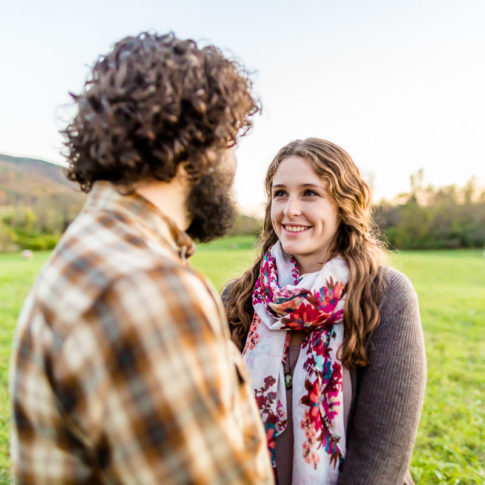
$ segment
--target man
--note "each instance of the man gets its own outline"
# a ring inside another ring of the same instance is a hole
[[[118,42],[112,52],[97,61],[81,95],[73,96],[79,111],[65,131],[69,177],[90,194],[82,212],[66,231],[27,299],[19,319],[13,355],[11,376],[12,416],[11,453],[14,480],[20,484],[273,484],[264,434],[246,377],[246,370],[230,339],[219,297],[201,275],[188,267],[186,259],[194,252],[191,237],[204,242],[225,233],[235,216],[230,190],[235,168],[234,147],[237,134],[246,132],[258,108],[250,93],[251,84],[239,65],[225,58],[216,47],[199,48],[193,41],[144,33]]]

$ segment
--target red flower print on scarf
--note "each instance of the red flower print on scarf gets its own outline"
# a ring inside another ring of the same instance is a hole
[[[248,333],[245,346],[244,353],[255,348],[259,341],[258,328],[261,322],[260,318],[256,315],[255,315],[251,324],[250,329]]]
[[[276,424],[276,416],[272,410],[271,406],[276,398],[276,390],[270,391],[270,390],[276,383],[276,379],[272,376],[267,376],[264,380],[264,386],[260,387],[261,388],[255,390],[255,398],[262,417],[264,422],[267,422],[271,424]]]
[[[272,409],[272,405],[276,399],[277,395],[275,391],[270,389],[276,384],[276,379],[271,376],[267,376],[264,380],[264,386],[261,387],[255,390],[255,398],[265,427],[268,449],[273,467],[275,466],[275,449],[276,445],[275,441],[277,424],[279,416],[275,415]],[[286,420],[283,424],[286,426]],[[277,406],[277,412],[279,411]]]
[[[302,303],[286,317],[282,318],[281,323],[285,325],[285,328],[292,330],[301,330],[305,328],[312,327],[319,325],[325,320],[325,317],[319,309],[314,306],[307,303]]]
[[[342,404],[339,399],[339,392],[343,389],[342,374],[342,366],[337,362],[332,362],[329,356],[330,348],[325,343],[326,338],[322,338],[322,335],[317,335],[315,339],[312,334],[307,347],[307,359],[303,367],[310,369],[309,376],[305,380],[305,388],[307,392],[300,400],[300,404],[308,407],[300,424],[305,433],[306,440],[303,446],[303,456],[307,463],[313,463],[316,470],[318,463],[313,460],[313,453],[314,447],[318,448],[323,445],[325,450],[330,456],[330,462],[336,469],[343,459],[343,455],[338,445],[339,437],[333,435],[332,421],[340,410]],[[331,338],[332,329],[324,337]],[[317,351],[323,349],[323,354]]]

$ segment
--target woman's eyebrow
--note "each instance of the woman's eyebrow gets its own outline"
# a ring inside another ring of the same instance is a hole
[[[305,184],[300,184],[299,187],[309,187],[325,189],[325,187],[324,186],[320,184],[308,183],[303,183]],[[273,183],[272,188],[286,187],[286,185],[284,184],[274,184]]]
[[[320,188],[324,188],[324,186],[320,184],[308,183],[304,184],[301,184],[302,187],[311,187]]]

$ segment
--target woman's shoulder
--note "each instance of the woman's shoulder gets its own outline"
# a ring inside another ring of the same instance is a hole
[[[381,287],[381,293],[379,307],[381,313],[388,314],[398,311],[406,306],[417,306],[417,294],[409,278],[404,274],[395,268],[388,266],[382,266],[379,271]]]
[[[221,299],[224,305],[224,307],[226,307],[230,300],[233,287],[240,280],[237,278],[227,282],[223,287],[220,293]]]
[[[396,291],[415,292],[414,288],[408,276],[407,276],[395,268],[390,266],[381,266],[379,269],[379,274],[384,284],[388,291]]]
[[[379,322],[369,338],[369,349],[377,349],[380,356],[384,355],[387,359],[391,359],[393,353],[400,355],[400,349],[405,341],[409,353],[421,354],[424,348],[421,322],[417,294],[409,278],[395,268],[383,267],[380,269],[381,281],[381,288],[379,304]],[[375,358],[375,352],[372,357]]]

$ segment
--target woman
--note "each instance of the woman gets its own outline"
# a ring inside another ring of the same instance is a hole
[[[266,178],[268,200],[258,256],[252,268],[225,288],[223,295],[233,338],[240,348],[250,371],[255,395],[267,433],[268,443],[278,484],[400,485],[413,483],[408,469],[422,405],[426,375],[425,353],[416,295],[408,279],[397,271],[385,266],[385,254],[372,232],[369,189],[349,155],[337,145],[321,139],[311,138],[292,142],[280,150],[269,167]]]

